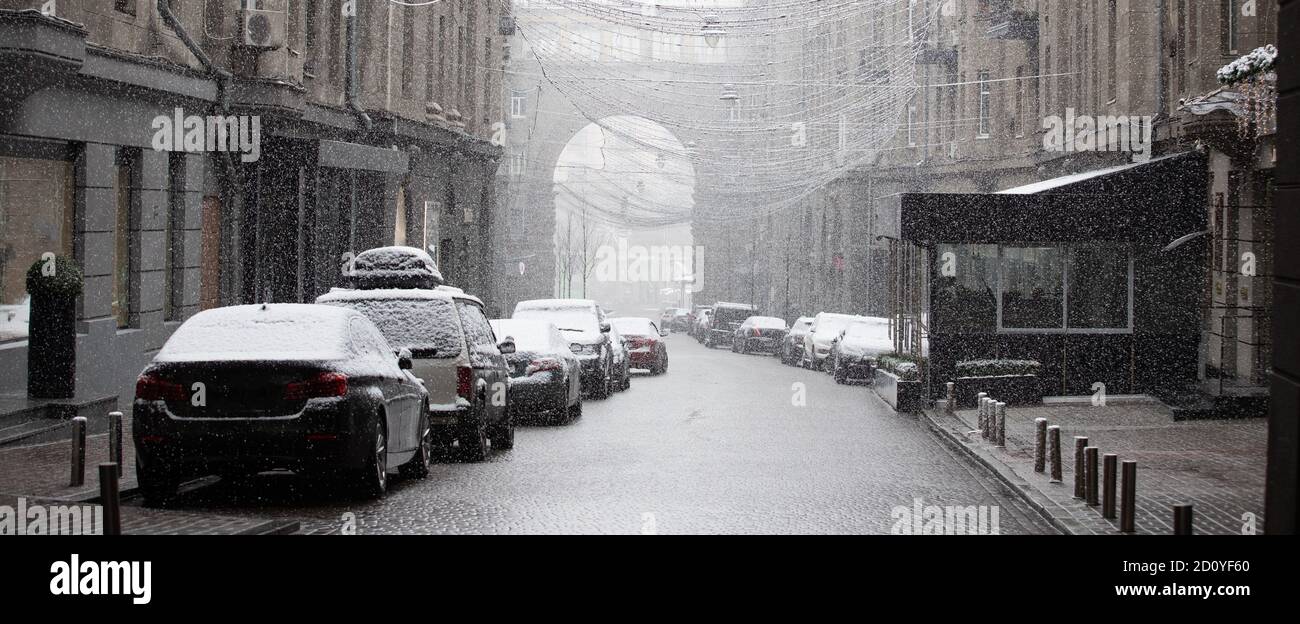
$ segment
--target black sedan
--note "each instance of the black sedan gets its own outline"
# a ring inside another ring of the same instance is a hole
[[[516,351],[506,356],[510,372],[509,404],[513,419],[540,418],[555,424],[561,424],[580,417],[582,412],[582,394],[580,361],[573,353],[566,339],[552,323],[544,321],[513,319],[491,320],[492,327],[497,336],[514,341]]]
[[[137,380],[133,412],[133,435],[136,448],[138,482],[148,504],[167,501],[183,481],[211,474],[238,477],[268,470],[288,469],[302,474],[340,479],[366,497],[383,496],[391,469],[400,466],[403,473],[422,479],[429,474],[432,448],[426,391],[408,371],[411,358],[396,355],[372,322],[358,312],[331,306],[288,304],[265,304],[214,309],[199,313],[180,326]]]
[[[772,354],[778,351],[789,329],[785,321],[779,318],[760,316],[751,316],[744,321],[733,333],[731,344],[733,352],[745,354],[754,352]]]

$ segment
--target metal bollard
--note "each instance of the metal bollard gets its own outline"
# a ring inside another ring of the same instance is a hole
[[[996,435],[996,444],[1001,447],[1006,447],[1006,403],[999,401],[995,403],[995,411],[996,415],[994,431]]]
[[[1063,481],[1063,475],[1060,427],[1055,425],[1047,427],[1049,443],[1049,453],[1051,465],[1051,482],[1060,483]]]
[[[1045,472],[1046,464],[1047,425],[1047,418],[1035,418],[1036,431],[1035,436],[1036,441],[1035,448],[1035,461],[1034,468],[1035,472],[1040,473]]]
[[[73,430],[70,451],[70,487],[84,486],[85,472],[87,418],[78,416],[73,418],[71,422]]]
[[[109,460],[117,466],[117,476],[120,478],[123,474],[122,470],[123,458],[123,412],[111,412],[109,415]]]
[[[1193,535],[1193,505],[1190,504],[1174,505],[1174,529],[1175,535]]]
[[[120,467],[112,462],[99,464],[100,495],[103,512],[103,535],[121,535],[120,495],[118,478]]]
[[[1102,514],[1105,519],[1112,520],[1116,518],[1116,481],[1117,455],[1112,453],[1103,455],[1103,481]]]
[[[1074,478],[1075,484],[1073,497],[1079,499],[1084,499],[1086,494],[1085,487],[1085,450],[1088,446],[1088,438],[1083,436],[1075,436],[1075,457]]]
[[[983,392],[977,393],[977,408],[978,426],[981,432],[981,436],[987,439],[986,412],[987,393]]]
[[[1122,462],[1122,485],[1120,519],[1120,532],[1131,533],[1135,532],[1135,511],[1136,461],[1127,460]]]
[[[946,395],[947,399],[946,408],[946,412],[950,415],[955,414],[956,410],[955,383],[953,382],[946,382]]]
[[[1087,505],[1095,507],[1099,505],[1098,479],[1098,461],[1099,451],[1098,447],[1090,446],[1085,449],[1086,481],[1086,495]]]

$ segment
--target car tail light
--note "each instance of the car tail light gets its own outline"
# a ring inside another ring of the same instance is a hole
[[[184,388],[181,384],[168,381],[149,375],[143,375],[138,378],[136,386],[136,398],[151,401],[184,401],[188,398]]]
[[[461,398],[468,400],[472,399],[473,371],[472,367],[466,366],[461,366],[457,368],[457,395]]]
[[[757,328],[753,328],[751,329],[752,335],[753,337],[757,337],[761,336],[761,331]]]
[[[530,362],[526,369],[526,375],[530,376],[537,373],[550,371],[554,371],[558,372],[563,370],[563,366],[560,360],[552,358],[543,358]]]
[[[284,399],[292,401],[297,401],[315,398],[337,397],[346,395],[348,390],[348,377],[340,373],[330,372],[322,372],[307,380],[289,383],[285,388]]]

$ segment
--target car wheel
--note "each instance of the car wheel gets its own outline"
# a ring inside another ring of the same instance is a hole
[[[580,398],[576,403],[567,408],[567,420],[570,422],[581,418],[583,413],[583,403]]]
[[[360,493],[367,498],[378,498],[386,492],[387,486],[387,437],[381,413],[376,419],[371,438],[371,451],[366,459],[365,465],[359,469],[359,479]]]
[[[838,357],[836,358],[833,370],[834,378],[837,384],[843,385],[847,385],[848,381],[847,373],[847,369],[843,367]]]
[[[624,371],[624,375],[621,390],[626,391],[631,388],[631,376],[630,367]]]
[[[406,464],[400,468],[403,475],[412,478],[423,479],[428,477],[431,471],[432,459],[434,451],[434,436],[430,425],[426,406],[421,415],[418,431],[419,435],[419,445],[415,456]]]
[[[748,355],[748,350],[747,341],[742,341],[738,349],[738,353]]]
[[[156,469],[150,468],[137,456],[137,467],[136,467],[138,486],[146,506],[164,506],[176,497],[179,485],[178,479],[168,475],[165,467],[160,467]]]
[[[459,438],[460,449],[462,457],[467,461],[480,462],[486,459],[489,443],[486,423],[482,408],[476,407],[468,424],[464,428]]]

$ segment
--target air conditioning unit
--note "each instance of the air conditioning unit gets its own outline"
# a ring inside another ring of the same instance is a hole
[[[241,41],[244,46],[265,49],[279,49],[284,47],[286,43],[287,19],[285,8],[285,0],[244,0],[240,16],[241,26]]]

